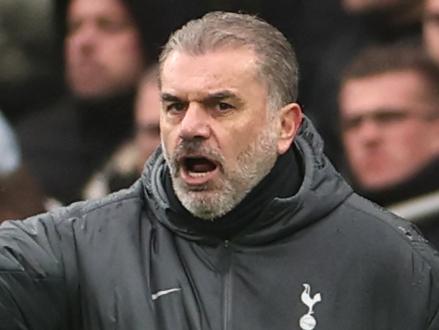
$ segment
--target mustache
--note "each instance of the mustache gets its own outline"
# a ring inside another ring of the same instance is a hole
[[[177,146],[172,157],[171,161],[177,171],[179,169],[182,163],[182,160],[186,157],[194,156],[206,158],[216,163],[222,167],[222,164],[224,164],[224,158],[220,151],[215,148],[206,145],[203,140],[197,139],[193,139],[189,140],[182,140]]]

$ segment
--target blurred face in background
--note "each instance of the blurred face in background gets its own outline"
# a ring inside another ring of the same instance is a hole
[[[135,110],[136,136],[136,142],[139,153],[139,161],[138,166],[139,172],[142,172],[143,166],[145,162],[160,143],[160,128],[159,124],[160,118],[160,110],[161,106],[160,95],[158,84],[152,81],[141,82],[140,88],[139,87]]]
[[[67,13],[67,34],[65,44],[66,80],[72,92],[78,97],[86,99],[105,98],[129,90],[135,86],[145,66],[140,36],[132,17],[120,0],[71,0]]]
[[[439,65],[439,0],[426,0],[424,10],[423,29],[424,44],[427,51],[434,61]]]
[[[413,70],[384,73],[363,78],[353,78],[346,81],[342,87],[339,100],[341,117],[342,135],[348,162],[355,180],[363,189],[377,190],[397,184],[409,178],[425,166],[438,155],[439,127],[437,113],[437,104],[434,104],[432,96],[427,94],[433,89],[424,81],[423,77]]]
[[[362,13],[380,11],[389,9],[399,5],[404,2],[407,2],[407,0],[342,0],[342,6],[346,12],[351,13]]]

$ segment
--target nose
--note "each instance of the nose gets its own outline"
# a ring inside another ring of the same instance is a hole
[[[190,103],[187,108],[185,112],[184,116],[180,124],[180,137],[184,140],[190,140],[195,138],[202,139],[208,139],[211,134],[210,117],[206,110],[201,106],[195,103]]]
[[[377,141],[380,135],[380,130],[383,128],[380,128],[378,124],[373,120],[371,120],[368,118],[364,120],[363,121],[358,129],[357,133],[360,138],[366,143],[374,142]]]
[[[84,23],[81,27],[70,36],[70,44],[75,48],[81,51],[86,53],[91,51],[96,43],[97,37],[96,29],[91,25],[93,24],[88,24]]]

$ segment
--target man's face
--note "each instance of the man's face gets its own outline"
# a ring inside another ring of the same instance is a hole
[[[66,77],[67,83],[74,94],[80,98],[89,99],[108,97],[122,92],[135,86],[140,75],[144,68],[144,62],[139,34],[130,15],[120,0],[71,0],[68,8],[67,21],[68,32],[65,41]]]
[[[166,159],[170,168],[175,192],[182,203],[193,215],[206,219],[212,219],[224,215],[239,203],[246,195],[270,170],[274,164],[278,153],[279,122],[277,112],[271,112],[267,107],[267,90],[263,82],[257,76],[255,56],[251,51],[244,49],[224,49],[196,56],[174,51],[163,64],[161,75],[162,86],[161,137]]]
[[[364,78],[348,80],[342,87],[340,97],[340,105],[343,139],[347,157],[350,167],[357,182],[364,188],[372,190],[381,189],[401,182],[409,178],[429,162],[438,152],[438,120],[433,116],[435,110],[433,102],[427,91],[432,90],[417,72],[409,71],[386,73]]]
[[[424,9],[423,30],[424,45],[426,49],[429,54],[433,59],[439,66],[439,0],[426,0]]]
[[[136,102],[135,112],[136,134],[136,141],[140,156],[139,163],[139,170],[142,171],[143,165],[148,158],[160,143],[160,129],[159,125],[161,104],[160,99],[160,92],[157,84],[152,82],[146,82],[140,86]]]

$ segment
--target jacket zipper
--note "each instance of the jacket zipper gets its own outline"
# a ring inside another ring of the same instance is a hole
[[[224,281],[223,304],[223,309],[224,313],[223,324],[223,330],[231,330],[231,324],[232,302],[232,283],[231,260],[231,254],[228,239],[224,243],[226,263],[224,273]]]

